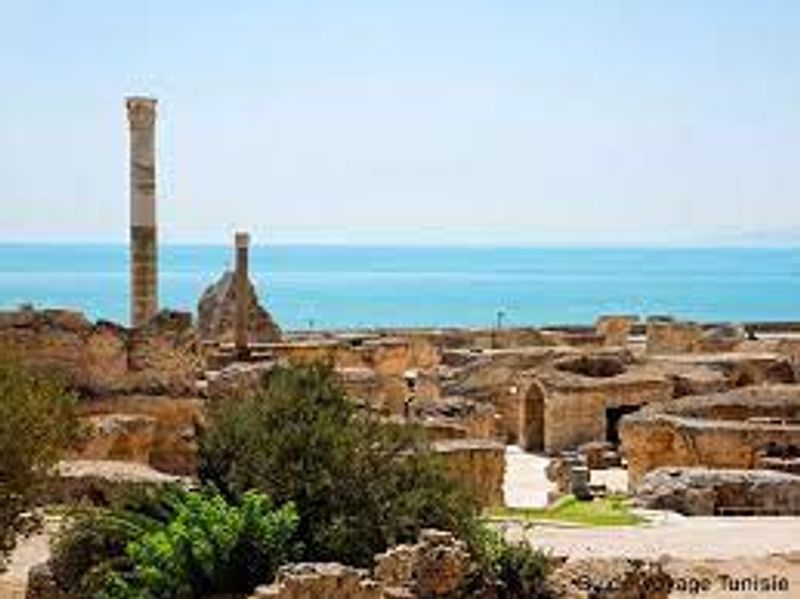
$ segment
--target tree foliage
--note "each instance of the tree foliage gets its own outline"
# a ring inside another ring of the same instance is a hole
[[[349,402],[332,368],[321,364],[277,368],[258,397],[217,404],[211,411],[209,425],[201,439],[200,475],[234,497],[253,487],[281,502],[294,501],[300,516],[298,534],[305,547],[306,560],[334,560],[361,566],[370,564],[374,554],[395,543],[414,540],[421,528],[434,527],[458,532],[472,523],[477,505],[446,475],[416,429],[383,423]]]
[[[0,569],[9,550],[13,548],[15,537],[33,521],[25,516],[35,504],[60,454],[76,433],[77,427],[73,410],[75,398],[54,379],[31,373],[11,362],[0,361]]]

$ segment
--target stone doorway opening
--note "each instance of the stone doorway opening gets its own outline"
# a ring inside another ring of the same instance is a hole
[[[624,416],[638,411],[641,406],[637,405],[624,405],[626,406],[606,407],[606,441],[616,446],[620,441],[618,429],[620,420]]]

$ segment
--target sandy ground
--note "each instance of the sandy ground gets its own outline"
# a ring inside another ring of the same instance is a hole
[[[40,533],[20,540],[11,557],[8,570],[0,576],[0,599],[24,599],[27,582],[27,576],[30,568],[47,560],[49,556],[48,533]]]

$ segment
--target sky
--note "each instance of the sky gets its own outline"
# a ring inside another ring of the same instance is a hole
[[[128,229],[127,125],[123,97],[135,93],[158,97],[158,209],[161,243],[229,242],[235,229],[250,230],[256,243],[491,244],[537,245],[774,243],[800,241],[800,2],[793,0],[482,0],[275,0],[229,1],[0,0],[0,241],[125,241]]]

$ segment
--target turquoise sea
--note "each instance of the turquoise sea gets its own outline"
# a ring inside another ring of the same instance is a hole
[[[251,256],[252,275],[267,306],[286,329],[386,326],[490,326],[501,309],[507,325],[576,324],[592,323],[602,313],[669,314],[700,320],[800,320],[800,248],[675,249],[422,247],[300,246],[281,245],[254,247]],[[39,245],[0,244],[0,308],[11,308],[23,303],[81,309],[92,317],[127,322],[128,250],[124,245]],[[161,246],[160,255],[160,304],[193,311],[201,291],[233,262],[229,247],[202,245]]]

